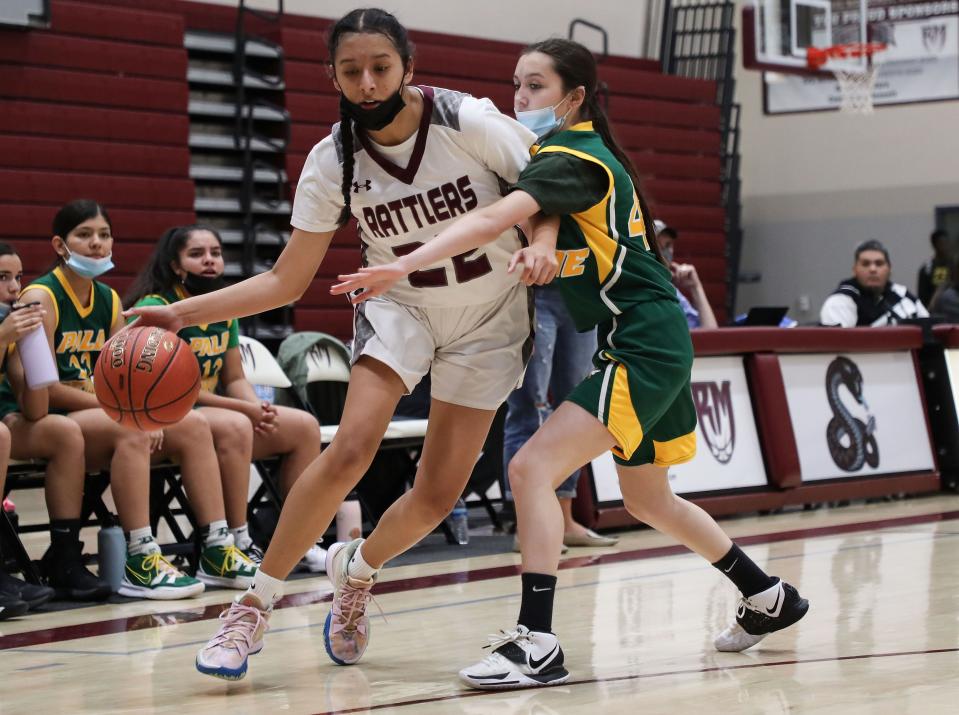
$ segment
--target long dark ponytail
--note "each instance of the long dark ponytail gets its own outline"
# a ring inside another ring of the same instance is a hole
[[[222,247],[222,239],[216,229],[203,223],[183,226],[173,227],[167,230],[158,241],[145,265],[141,269],[125,295],[123,303],[127,308],[132,307],[146,295],[159,294],[172,289],[181,282],[172,267],[173,263],[178,262],[180,253],[195,231],[208,231],[213,234]]]
[[[386,36],[392,43],[403,61],[404,72],[408,70],[414,52],[414,48],[408,37],[407,31],[395,16],[384,10],[376,8],[361,8],[352,11],[338,20],[331,28],[327,43],[330,55],[329,64],[335,77],[335,55],[342,36],[348,33],[378,33]],[[341,110],[340,133],[342,148],[343,164],[341,189],[344,205],[338,220],[341,226],[347,223],[351,216],[351,190],[354,172],[354,133],[352,122]]]
[[[552,58],[554,69],[562,80],[564,92],[569,92],[580,86],[585,88],[585,99],[580,115],[585,120],[591,120],[594,128],[610,151],[621,164],[629,175],[639,201],[646,233],[646,238],[651,250],[662,264],[668,265],[661,253],[656,240],[652,214],[646,202],[639,175],[631,159],[615,138],[605,111],[599,100],[597,67],[594,55],[589,49],[574,41],[557,38],[552,38],[526,46],[523,51],[524,55],[536,51]]]

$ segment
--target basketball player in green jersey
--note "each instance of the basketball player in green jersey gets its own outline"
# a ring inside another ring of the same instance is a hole
[[[276,405],[260,400],[244,373],[239,347],[238,320],[232,319],[210,324],[184,327],[177,334],[190,345],[199,362],[203,383],[197,406],[210,424],[217,453],[226,505],[226,518],[237,547],[258,563],[263,555],[250,537],[247,525],[247,505],[250,460],[276,456],[281,457],[280,486],[285,495],[298,476],[320,454],[321,438],[319,425],[314,417],[305,411]],[[159,240],[149,260],[137,277],[124,303],[137,306],[170,305],[193,295],[205,294],[225,286],[221,238],[212,227],[195,225],[170,228]],[[314,545],[305,558],[307,568],[318,572],[325,564],[325,551]]]
[[[557,637],[551,632],[554,590],[563,534],[563,519],[553,490],[567,474],[612,449],[625,505],[633,516],[680,541],[719,568],[743,594],[736,621],[714,640],[718,650],[739,651],[758,643],[764,636],[798,621],[809,607],[790,584],[769,576],[742,552],[704,511],[671,493],[666,469],[694,457],[696,417],[689,384],[693,353],[687,325],[654,237],[646,231],[652,220],[639,191],[636,172],[623,149],[615,142],[597,94],[596,64],[591,52],[575,42],[553,39],[527,47],[519,60],[514,77],[516,117],[540,137],[531,161],[508,196],[493,205],[463,217],[429,243],[391,264],[364,268],[343,277],[332,293],[362,292],[352,298],[355,304],[380,294],[404,276],[444,258],[475,249],[506,228],[539,212],[561,218],[557,244],[561,266],[558,278],[564,301],[580,331],[597,325],[600,345],[593,362],[597,369],[577,387],[509,463],[509,477],[515,499],[522,552],[522,598],[517,627],[502,631],[491,655],[459,674],[469,686],[484,689],[531,687],[560,684],[569,678]],[[524,256],[518,251],[510,268],[515,268]]]
[[[101,600],[110,595],[110,585],[96,577],[83,566],[78,532],[84,483],[83,458],[83,439],[78,425],[64,416],[48,414],[47,389],[32,390],[27,387],[16,341],[43,326],[44,311],[38,306],[18,305],[22,276],[22,263],[14,249],[6,243],[0,243],[0,495],[3,495],[9,457],[21,460],[41,459],[45,461],[45,495],[50,525],[51,544],[43,562],[57,561],[57,567],[48,572],[49,586],[31,585],[4,572],[0,557],[0,618],[4,617],[3,602],[12,597],[21,600],[31,609],[56,596],[72,600]]]
[[[111,488],[122,525],[128,536],[128,555],[120,595],[157,599],[175,599],[197,595],[205,589],[202,582],[179,571],[162,556],[149,525],[149,488],[151,459],[169,459],[179,463],[190,504],[205,534],[199,574],[205,581],[244,589],[252,579],[256,567],[234,547],[226,525],[218,469],[209,425],[201,415],[193,413],[171,427],[149,434],[122,427],[105,415],[93,393],[92,372],[103,344],[124,326],[119,297],[109,286],[95,279],[112,268],[112,227],[106,210],[94,201],[76,200],[62,207],[54,219],[52,245],[58,259],[56,267],[26,288],[20,300],[25,303],[37,301],[45,312],[44,326],[56,360],[61,382],[48,388],[50,411],[62,413],[79,424],[84,438],[87,470],[111,469]]]

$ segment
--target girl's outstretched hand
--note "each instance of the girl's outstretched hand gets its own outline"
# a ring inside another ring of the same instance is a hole
[[[135,325],[140,326],[157,326],[176,333],[184,327],[183,321],[176,313],[171,306],[145,306],[131,308],[121,313],[126,319],[137,318]]]
[[[516,251],[513,255],[507,267],[507,272],[512,273],[518,269],[523,270],[520,279],[526,286],[548,284],[556,277],[559,267],[555,250],[551,248],[545,248],[534,244]]]
[[[361,290],[358,294],[350,296],[350,302],[355,305],[385,293],[397,282],[405,277],[408,273],[398,261],[384,265],[364,267],[352,274],[342,274],[337,277],[341,282],[332,286],[330,292],[335,295],[346,294]]]

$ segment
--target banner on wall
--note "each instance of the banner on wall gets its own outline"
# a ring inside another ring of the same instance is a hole
[[[869,27],[872,38],[887,43],[887,48],[879,56],[881,60],[873,93],[873,103],[878,106],[959,98],[959,0],[937,0],[929,2],[892,2],[888,0],[871,0],[869,14]],[[769,114],[838,109],[841,103],[840,88],[836,80],[775,73],[764,73],[765,111]]]
[[[779,357],[792,425],[796,439],[803,482],[894,473],[931,471],[934,466],[926,420],[912,354],[907,352],[841,355],[834,354],[784,355]]]
[[[765,486],[767,480],[742,358],[738,355],[696,358],[692,370],[691,387],[693,400],[697,410],[697,455],[691,462],[669,468],[669,479],[674,492],[680,494]],[[622,497],[612,455],[608,452],[592,462],[591,466],[597,501],[601,503],[621,501]]]

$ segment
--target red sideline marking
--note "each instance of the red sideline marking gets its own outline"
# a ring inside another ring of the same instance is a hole
[[[204,606],[202,611],[181,610],[65,626],[0,636],[0,650],[26,647],[164,626],[163,619],[174,619],[178,623],[215,619],[231,604],[228,602]],[[959,510],[917,515],[753,535],[737,538],[736,543],[743,545],[773,543],[785,541],[891,528],[959,519]],[[396,580],[378,584],[376,590],[377,594],[393,593],[503,578],[520,574],[520,565],[509,565]],[[588,556],[569,558],[560,562],[560,570],[639,560],[689,553],[685,546],[674,545]],[[330,590],[324,589],[286,596],[274,608],[298,607],[331,600],[332,596]]]

